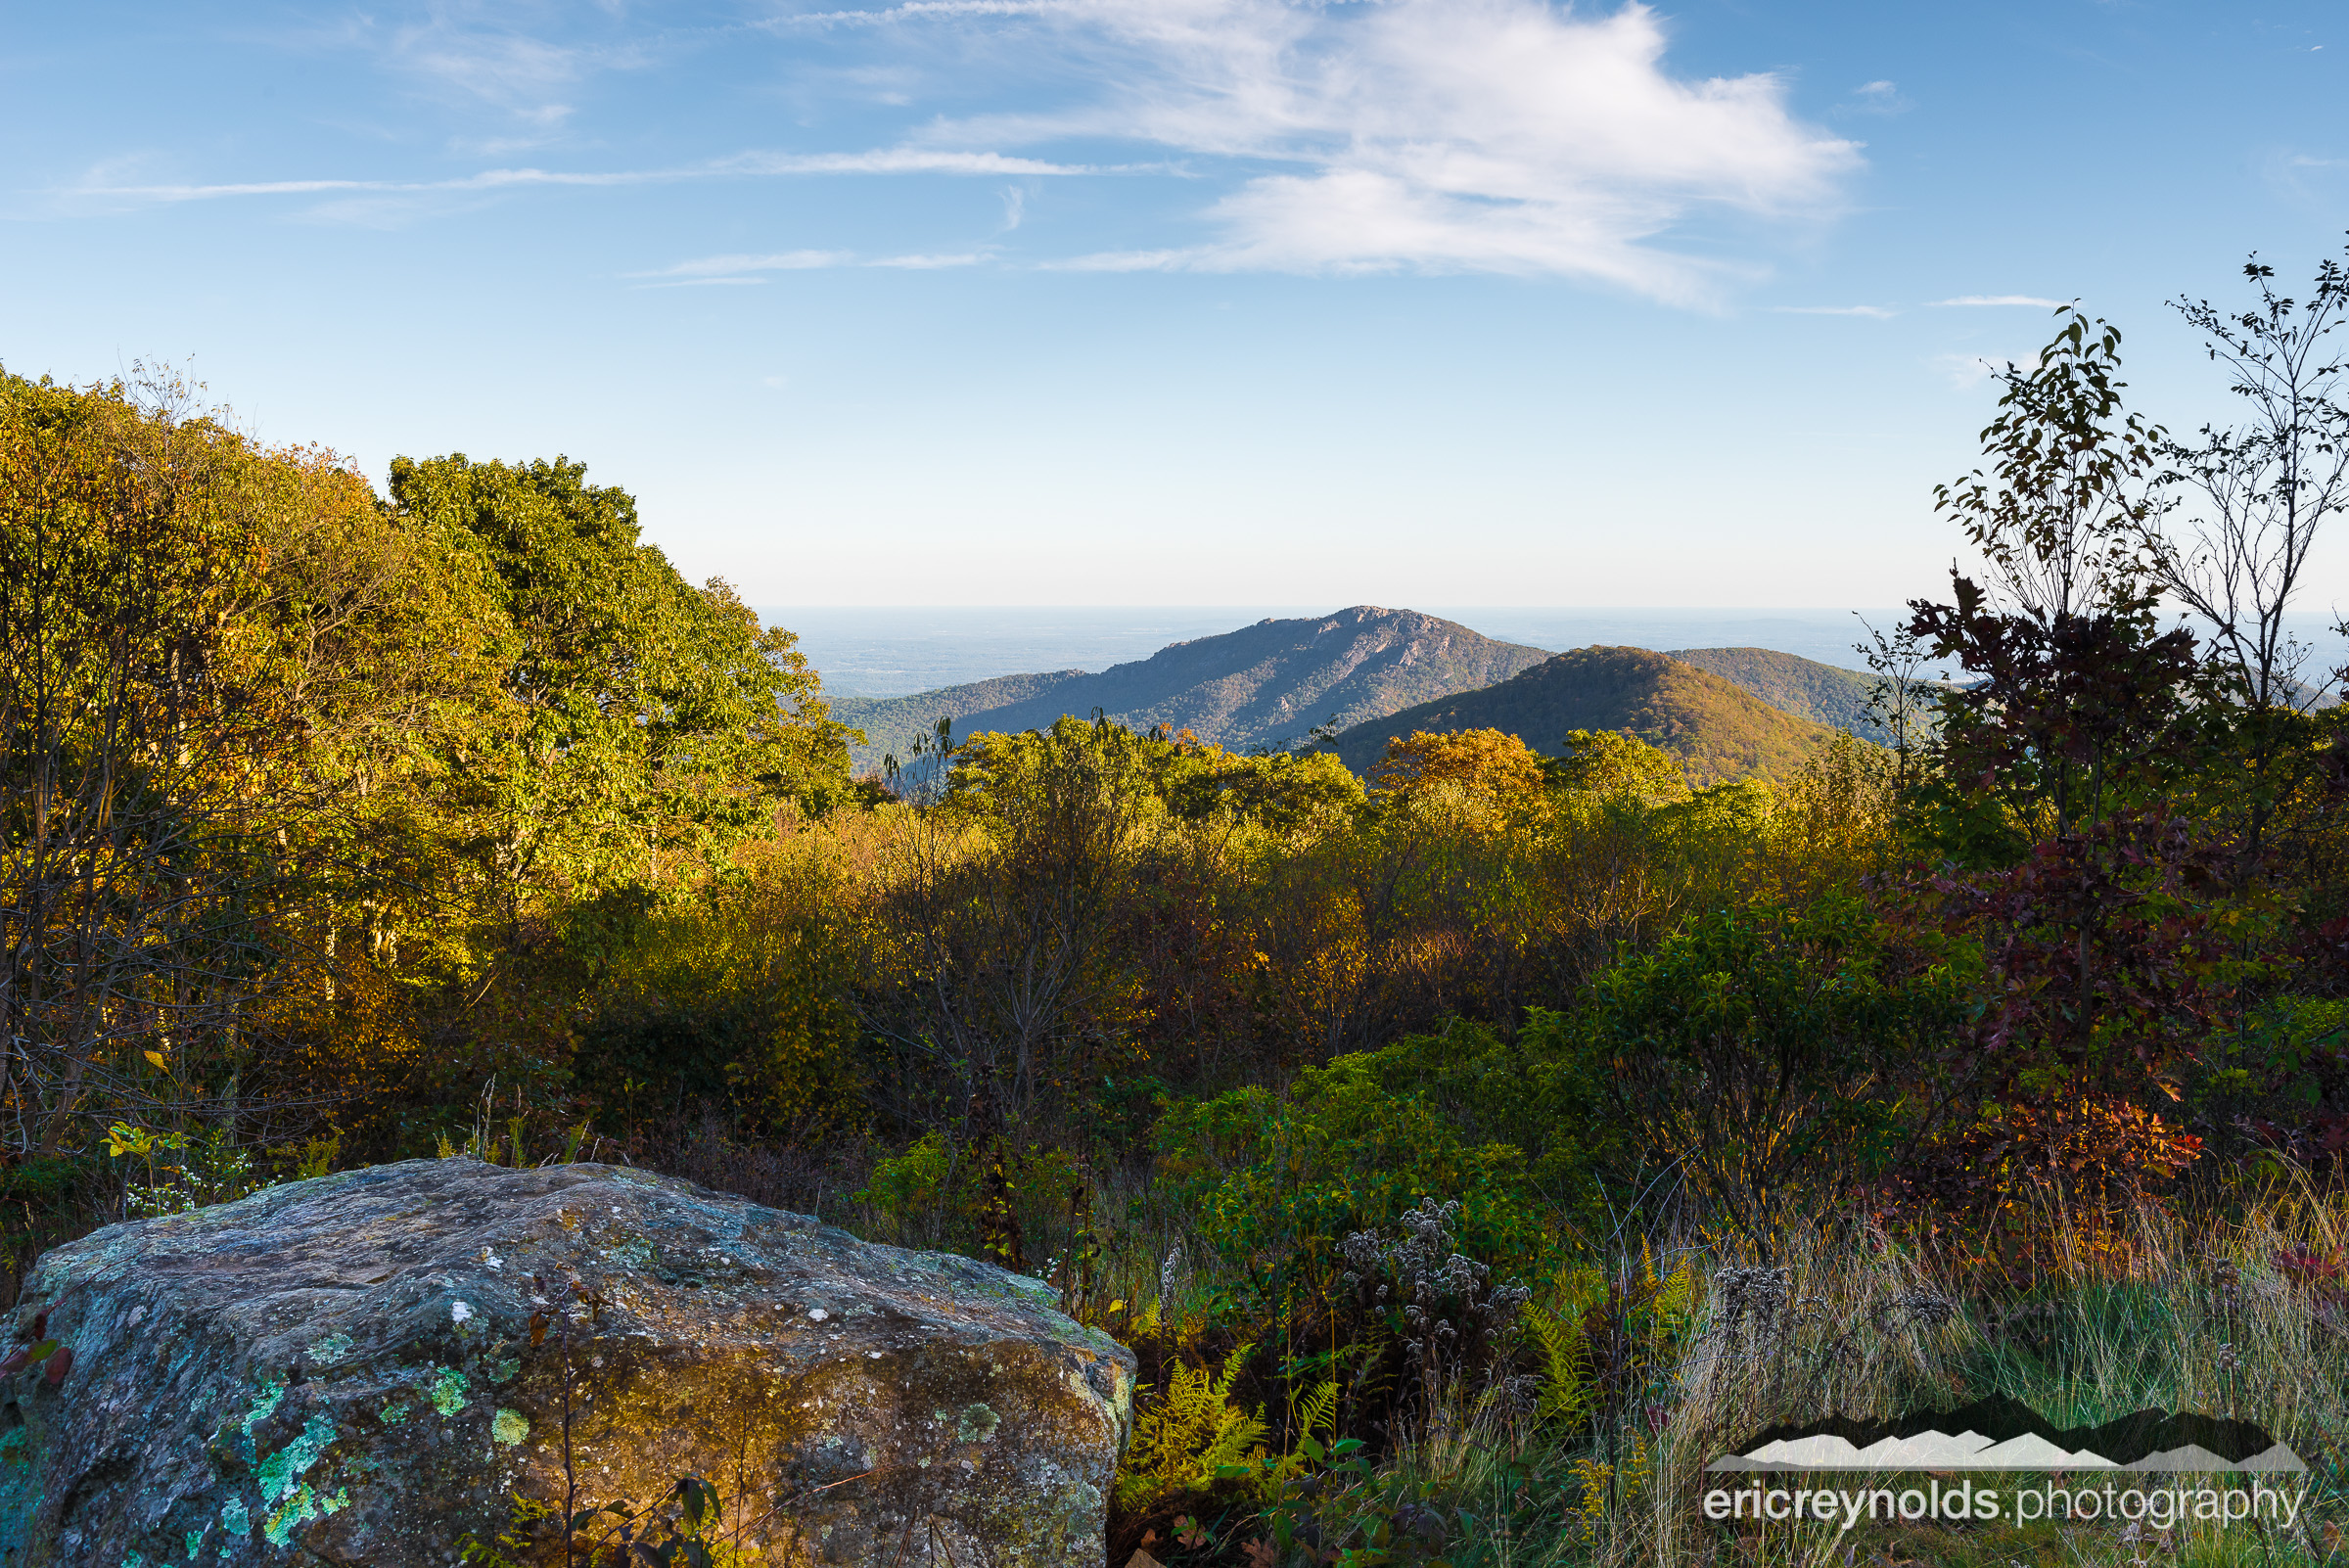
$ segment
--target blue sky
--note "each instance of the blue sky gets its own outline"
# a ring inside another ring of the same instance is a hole
[[[2122,324],[2139,407],[2182,428],[2227,413],[2225,394],[2164,298],[2233,298],[2247,250],[2302,278],[2349,228],[2349,128],[2339,7],[2101,3],[1544,5],[1536,0],[920,0],[911,4],[82,4],[5,8],[0,365],[83,382],[149,360],[184,361],[261,437],[338,447],[379,480],[392,454],[570,455],[640,496],[650,534],[693,576],[723,573],[758,603],[1880,605],[1936,588],[1956,541],[1930,515],[1930,486],[1969,466],[1993,397],[1980,361],[2029,353],[2069,298]],[[2349,598],[2349,538],[2319,556],[2316,599]]]

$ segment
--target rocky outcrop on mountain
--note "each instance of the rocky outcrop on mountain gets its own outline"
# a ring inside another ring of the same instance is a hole
[[[814,1221],[632,1170],[586,1164],[517,1172],[456,1158],[391,1165],[271,1188],[233,1204],[110,1227],[45,1256],[14,1314],[15,1351],[0,1361],[0,1560],[13,1564],[318,1563],[433,1568],[459,1560],[560,1561],[566,1524],[580,1538],[663,1542],[695,1531],[778,1564],[969,1563],[1095,1568],[1102,1558],[1106,1497],[1130,1420],[1131,1354],[1057,1314],[1047,1287],[970,1260],[869,1245]]]

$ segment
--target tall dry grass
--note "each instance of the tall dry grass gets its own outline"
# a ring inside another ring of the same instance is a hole
[[[2228,1212],[2174,1212],[2150,1206],[2095,1226],[2050,1209],[2049,1263],[2030,1278],[1996,1277],[1875,1228],[1799,1227],[1776,1238],[1769,1264],[1705,1247],[1648,1251],[1616,1262],[1621,1274],[1666,1279],[1684,1268],[1693,1309],[1675,1325],[1650,1323],[1662,1371],[1598,1419],[1543,1420],[1489,1399],[1464,1401],[1451,1417],[1406,1439],[1383,1467],[1383,1503],[1359,1487],[1363,1507],[1433,1506],[1453,1522],[1440,1556],[1453,1568],[1676,1568],[1688,1564],[1841,1568],[1933,1562],[1967,1566],[2340,1563],[2349,1520],[2349,1198],[2283,1179]],[[2019,1400],[2060,1426],[2100,1423],[2146,1407],[2233,1416],[2261,1423],[2308,1463],[2305,1499],[2292,1526],[2189,1522],[2166,1531],[2123,1523],[1930,1525],[1717,1524],[1700,1514],[1707,1463],[1773,1424],[1950,1407],[1999,1394]],[[1547,1293],[1553,1312],[1567,1296],[1595,1331],[1586,1269],[1579,1295],[1560,1276]]]

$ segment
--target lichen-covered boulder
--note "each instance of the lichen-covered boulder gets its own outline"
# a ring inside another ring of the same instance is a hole
[[[773,1565],[898,1563],[1099,1568],[1106,1496],[1129,1422],[1132,1357],[1116,1343],[1058,1314],[1046,1287],[971,1260],[865,1244],[811,1220],[631,1170],[589,1164],[517,1172],[456,1158],[391,1165],[268,1189],[234,1204],[107,1228],[46,1255],[32,1271],[0,1364],[0,1562],[102,1568],[294,1563],[394,1565],[563,1561],[563,1527],[582,1513],[572,1545],[695,1528],[752,1561]]]

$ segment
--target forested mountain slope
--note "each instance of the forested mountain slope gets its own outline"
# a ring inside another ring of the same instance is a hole
[[[1598,646],[1566,652],[1486,688],[1429,702],[1350,728],[1337,737],[1335,750],[1358,773],[1371,770],[1389,740],[1420,729],[1437,733],[1489,727],[1516,734],[1537,751],[1556,756],[1569,729],[1619,730],[1633,733],[1680,759],[1697,784],[1752,775],[1779,776],[1800,768],[1834,733],[1824,725],[1781,712],[1721,676],[1664,654],[1638,648]]]
[[[1775,650],[1753,647],[1673,650],[1669,656],[1728,680],[1776,709],[1886,745],[1890,739],[1866,708],[1875,677]]]
[[[1417,704],[1488,686],[1548,658],[1544,650],[1489,639],[1463,625],[1415,612],[1359,605],[1322,618],[1264,621],[1228,633],[1174,644],[1151,657],[1099,672],[1018,675],[887,700],[840,699],[833,704],[834,716],[866,732],[856,762],[868,768],[887,751],[905,759],[912,743],[942,716],[953,718],[955,735],[1047,727],[1061,715],[1089,716],[1096,709],[1140,732],[1161,724],[1235,750],[1302,744],[1316,724],[1359,725]]]
[[[1088,678],[1082,669],[1049,672],[1018,673],[893,698],[838,697],[830,705],[839,721],[865,732],[865,745],[852,748],[853,766],[860,772],[876,764],[884,752],[906,758],[916,737],[932,731],[939,718],[952,719],[954,735],[970,732],[964,721],[969,715],[992,712],[1042,699],[1069,683]]]

